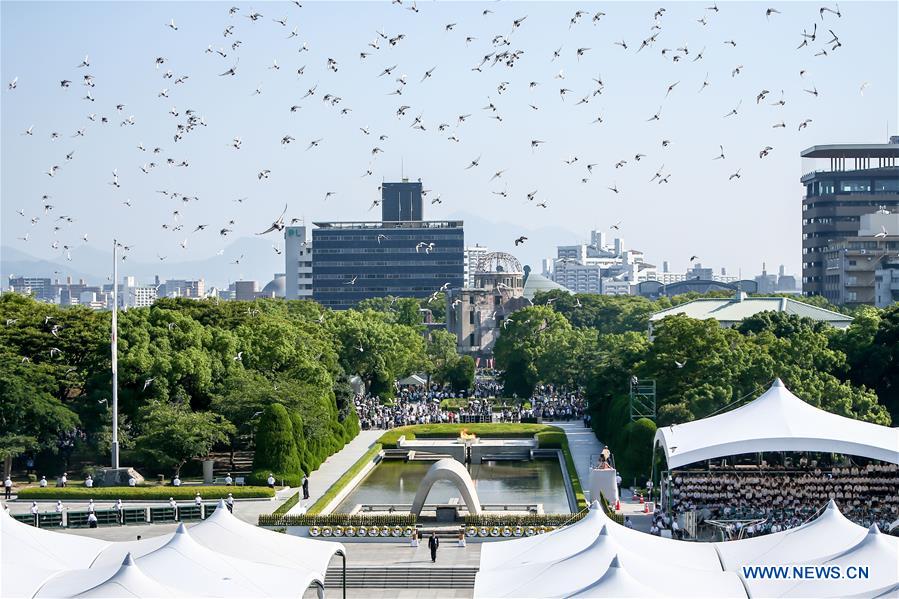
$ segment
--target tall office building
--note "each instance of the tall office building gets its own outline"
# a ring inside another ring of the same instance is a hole
[[[284,252],[285,260],[285,298],[290,299],[311,299],[313,295],[312,262],[312,246],[307,237],[307,231],[305,226],[285,227],[285,248]]]
[[[462,287],[464,283],[464,234],[462,221],[396,221],[390,222],[334,222],[314,223],[316,227],[312,232],[313,246],[313,299],[324,306],[336,309],[347,309],[368,298],[390,296],[423,298],[447,285],[451,287]]]
[[[804,164],[801,182],[806,187],[802,203],[802,288],[805,295],[826,295],[828,270],[826,254],[850,238],[858,236],[861,215],[872,213],[882,208],[895,212],[899,209],[899,136],[892,136],[887,144],[847,144],[814,146],[803,151],[800,156],[813,164]],[[834,301],[838,299],[835,289],[831,289]]]
[[[382,221],[387,222],[410,221],[420,221],[423,217],[422,185],[421,181],[411,182],[405,179],[401,182],[382,182]]]
[[[477,244],[474,246],[469,246],[464,249],[464,278],[466,287],[475,287],[475,282],[474,276],[477,271],[479,261],[483,259],[489,252],[488,247]]]

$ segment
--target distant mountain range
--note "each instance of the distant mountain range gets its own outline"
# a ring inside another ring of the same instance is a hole
[[[237,239],[224,249],[224,254],[181,262],[170,260],[147,262],[135,261],[129,258],[119,264],[119,276],[135,276],[139,283],[150,283],[157,274],[161,280],[204,278],[207,286],[225,287],[234,280],[258,280],[261,289],[277,273],[285,272],[284,258],[273,253],[269,240],[245,237]],[[587,231],[576,233],[560,227],[538,227],[530,228],[505,222],[490,222],[470,213],[457,212],[450,215],[447,220],[464,220],[466,245],[480,244],[494,251],[504,251],[512,254],[524,265],[528,264],[539,273],[541,259],[555,255],[555,245],[577,243],[587,235]],[[112,253],[89,245],[85,245],[71,250],[72,260],[39,258],[9,246],[0,246],[0,275],[4,284],[10,276],[32,276],[64,279],[69,275],[76,281],[82,278],[92,284],[101,284],[108,281],[112,271]],[[514,247],[514,239],[524,235],[529,239],[519,247]],[[240,264],[231,264],[241,255]]]

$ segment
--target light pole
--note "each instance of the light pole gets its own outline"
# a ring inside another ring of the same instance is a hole
[[[113,273],[111,335],[111,360],[112,382],[112,427],[111,460],[113,468],[119,468],[119,458],[118,427],[117,423],[118,415],[117,354],[117,282],[118,278],[117,273],[117,240],[114,240],[113,255]]]

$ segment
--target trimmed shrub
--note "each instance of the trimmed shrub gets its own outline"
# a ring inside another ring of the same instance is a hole
[[[271,472],[278,481],[283,480],[292,486],[301,480],[301,464],[298,455],[291,417],[284,406],[279,403],[272,403],[266,408],[257,425],[256,444],[251,481],[257,484],[264,484]]]
[[[96,500],[114,500],[120,498],[124,500],[167,500],[171,497],[177,500],[192,500],[199,491],[204,501],[225,498],[230,492],[235,499],[269,497],[274,496],[274,491],[268,487],[252,486],[138,486],[136,487],[97,487],[93,488],[79,487],[48,487],[44,488],[32,487],[21,489],[18,493],[18,498],[33,500],[86,500],[92,498]]]
[[[623,442],[621,446],[622,450],[617,453],[616,465],[624,481],[630,481],[636,478],[638,484],[644,484],[651,472],[652,447],[657,425],[647,418],[641,418],[630,423],[626,426],[622,435]]]
[[[311,473],[309,462],[305,459],[307,454],[306,449],[306,442],[304,432],[303,420],[299,413],[295,411],[290,411],[290,419],[292,427],[294,441],[298,459],[300,463],[300,468],[303,473]]]

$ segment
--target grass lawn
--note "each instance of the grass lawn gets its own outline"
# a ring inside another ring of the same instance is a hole
[[[204,500],[210,500],[224,498],[231,492],[235,499],[248,498],[265,498],[274,496],[274,491],[268,487],[250,486],[139,486],[135,487],[96,487],[92,488],[80,487],[45,487],[28,487],[18,491],[18,498],[33,500],[53,500],[57,499],[68,500],[108,499],[137,500],[167,500],[171,497],[177,500],[193,499],[198,491]]]

